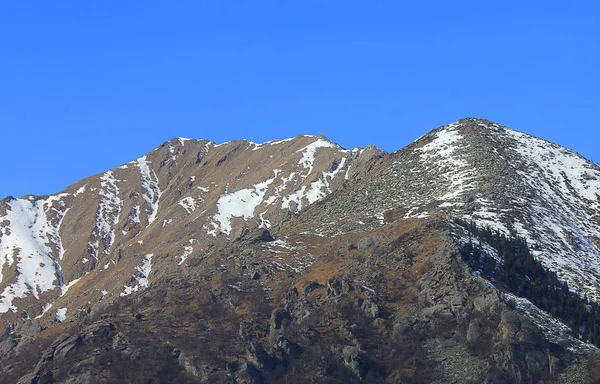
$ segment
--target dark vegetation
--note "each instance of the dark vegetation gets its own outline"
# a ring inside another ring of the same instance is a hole
[[[491,281],[500,288],[527,299],[539,308],[547,312],[570,326],[573,336],[600,346],[600,305],[587,299],[570,290],[567,283],[559,280],[555,272],[547,270],[534,258],[529,249],[526,240],[517,236],[507,237],[499,232],[486,228],[478,228],[474,223],[456,219],[456,223],[465,228],[469,233],[469,241],[461,246],[461,256],[473,271],[479,271],[483,277]],[[483,252],[482,243],[486,243],[497,250],[502,263],[497,263],[495,259]]]

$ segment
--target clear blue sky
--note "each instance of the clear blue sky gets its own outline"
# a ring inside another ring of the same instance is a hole
[[[246,138],[258,142],[305,133],[322,133],[345,147],[376,145],[388,151],[397,150],[429,130],[467,116],[483,117],[562,144],[600,162],[598,131],[600,127],[600,6],[597,1],[330,1],[75,1],[1,2],[0,13],[0,196],[53,193],[80,179],[134,159],[173,137],[209,138],[217,142]]]

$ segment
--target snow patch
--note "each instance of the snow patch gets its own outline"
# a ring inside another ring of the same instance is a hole
[[[194,249],[193,247],[193,243],[197,240],[195,239],[190,239],[189,241],[190,245],[185,245],[184,248],[184,253],[183,253],[179,262],[178,265],[182,265],[186,260],[192,253]]]
[[[62,285],[62,275],[58,264],[55,259],[60,260],[64,252],[59,234],[59,228],[66,210],[60,198],[68,194],[63,194],[38,200],[16,199],[8,202],[6,215],[0,218],[0,223],[8,220],[8,225],[0,229],[0,282],[4,279],[1,272],[5,266],[11,266],[17,263],[17,281],[5,287],[4,291],[0,295],[0,313],[5,313],[10,310],[16,313],[17,307],[13,305],[14,298],[21,298],[29,294],[37,299],[39,294],[53,289]]]
[[[299,162],[299,164],[309,171],[305,172],[308,176],[312,171],[315,158],[316,150],[319,148],[338,148],[337,145],[329,141],[320,138],[296,152],[302,152],[302,157]]]
[[[143,197],[147,204],[149,210],[148,219],[148,225],[152,224],[155,220],[158,213],[159,202],[162,192],[159,187],[159,183],[158,178],[153,170],[149,166],[149,162],[145,156],[144,156],[136,160],[140,170],[141,176],[141,185],[144,190]]]
[[[237,217],[247,219],[253,218],[256,207],[262,203],[268,187],[276,178],[271,178],[254,186],[221,196],[217,202],[218,213],[214,216],[213,228],[209,233],[215,235],[217,227],[222,232],[229,235],[232,229],[231,222],[232,218]]]
[[[56,320],[60,322],[64,322],[66,319],[67,308],[61,308],[57,310],[56,315]]]
[[[62,286],[61,289],[61,296],[64,296],[70,288],[79,282],[81,278],[78,278],[73,280],[67,284]]]
[[[153,254],[147,254],[144,258],[143,262],[141,266],[136,267],[136,273],[132,276],[138,283],[133,286],[123,286],[123,292],[120,293],[120,296],[123,297],[128,295],[141,289],[147,288],[149,284],[148,279],[151,272],[152,264],[152,260]]]
[[[86,189],[86,185],[84,185],[80,187],[73,195],[75,197],[79,196],[79,195],[84,193]]]
[[[178,202],[178,205],[182,206],[186,211],[189,215],[190,214],[197,208],[194,199],[191,197],[187,197],[182,199]]]
[[[100,253],[108,253],[115,239],[114,229],[118,222],[121,209],[122,202],[119,196],[119,189],[117,185],[118,180],[114,177],[113,171],[108,171],[101,176],[100,200],[96,214],[96,225],[92,232],[92,239],[89,244],[90,253],[94,258],[98,259]]]
[[[277,145],[286,142],[292,141],[294,139],[292,138],[287,138],[283,139],[270,141],[260,144],[255,144],[254,148],[251,150],[255,151],[260,149],[266,146]]]

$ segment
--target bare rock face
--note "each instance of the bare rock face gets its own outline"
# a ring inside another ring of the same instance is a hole
[[[260,144],[242,140],[218,145],[206,140],[173,139],[134,161],[82,181],[53,196],[5,198],[0,204],[0,313],[5,329],[0,337],[0,375],[5,383],[98,383],[107,382],[250,383],[361,383],[590,383],[597,379],[598,349],[569,335],[552,316],[502,291],[470,270],[460,256],[461,233],[453,222],[455,217],[526,238],[537,259],[579,292],[597,301],[598,287],[588,282],[600,275],[600,252],[594,239],[600,238],[600,168],[564,148],[481,119],[465,119],[432,131],[405,148],[389,155],[373,147],[345,150],[321,136],[302,136]]]

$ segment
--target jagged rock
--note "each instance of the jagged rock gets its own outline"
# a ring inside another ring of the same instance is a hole
[[[263,242],[270,242],[275,240],[269,231],[265,229],[261,229],[254,231],[247,235],[247,239],[250,243]]]
[[[481,331],[481,325],[478,319],[474,319],[469,325],[467,332],[467,342],[471,345],[476,345],[478,342],[480,337]]]
[[[234,379],[235,383],[244,384],[259,384],[263,383],[261,372],[250,362],[241,363],[237,362],[232,362],[227,365],[228,376]]]
[[[19,343],[20,342],[15,339],[10,338],[2,342],[2,347],[1,354],[5,356],[15,349]]]
[[[94,342],[98,339],[103,340],[107,340],[111,338],[113,333],[115,329],[114,324],[102,321],[100,321],[91,325],[85,329],[85,333],[83,338],[86,343]]]
[[[56,361],[64,360],[70,353],[74,353],[78,348],[82,346],[83,343],[80,337],[76,335],[69,337],[62,341],[58,343],[53,343],[52,348],[54,349],[53,360]]]
[[[510,311],[506,311],[502,313],[501,321],[498,326],[499,337],[500,336],[502,340],[513,340],[516,336],[521,327],[521,320],[516,312]]]
[[[219,371],[219,369],[211,366],[202,362],[200,359],[192,357],[187,356],[184,352],[181,352],[178,357],[178,362],[181,367],[189,374],[193,376],[199,380],[199,382],[204,383],[209,381],[213,375],[215,373]]]
[[[375,244],[375,242],[373,238],[364,238],[358,241],[358,245],[357,247],[359,251],[364,252],[366,251]]]
[[[483,312],[489,311],[500,304],[501,301],[496,291],[492,291],[481,296],[477,296],[473,301],[473,304],[476,311]]]
[[[271,332],[283,328],[287,323],[290,319],[290,314],[287,310],[283,309],[274,309],[271,315],[270,322],[270,326]]]
[[[112,343],[112,347],[113,349],[122,353],[125,355],[130,355],[133,353],[130,349],[130,344],[126,337],[123,333],[119,332],[114,337]]]
[[[302,353],[302,349],[297,343],[293,342],[288,339],[284,337],[278,338],[273,347],[273,351],[274,357],[278,360],[283,361],[293,359]]]
[[[295,302],[299,298],[299,294],[298,290],[294,287],[288,291],[286,295],[286,302],[289,304],[291,304]]]
[[[353,372],[359,379],[363,379],[367,369],[367,360],[366,356],[362,350],[361,351],[360,345],[352,346],[340,345],[335,346],[331,346],[331,350],[337,358],[341,360],[345,366]]]
[[[327,281],[328,295],[338,296],[344,293],[349,293],[353,289],[351,284],[345,279],[332,278]]]
[[[17,384],[40,384],[40,378],[38,375],[32,374],[28,374],[20,378]]]
[[[368,299],[358,298],[355,301],[355,306],[365,313],[367,316],[373,319],[379,317],[380,311],[380,309],[378,305]]]
[[[246,352],[246,356],[249,362],[253,364],[257,368],[261,371],[266,372],[270,372],[274,370],[278,363],[278,360],[274,358],[269,354],[265,350],[263,346],[259,343],[250,343],[250,345]]]
[[[76,376],[72,377],[69,377],[65,382],[64,380],[64,384],[94,384],[98,382],[96,378],[94,378],[91,374],[87,373],[81,373]]]
[[[318,289],[323,287],[322,285],[316,282],[312,281],[308,281],[303,284],[303,293],[304,295],[308,295],[309,293],[314,291]]]
[[[435,330],[441,330],[445,328],[450,326],[454,321],[454,317],[451,310],[446,304],[440,304],[435,306],[429,307],[424,309],[421,314],[420,321]]]
[[[21,323],[16,331],[21,337],[34,338],[38,336],[41,330],[40,323],[38,319],[27,319]]]

